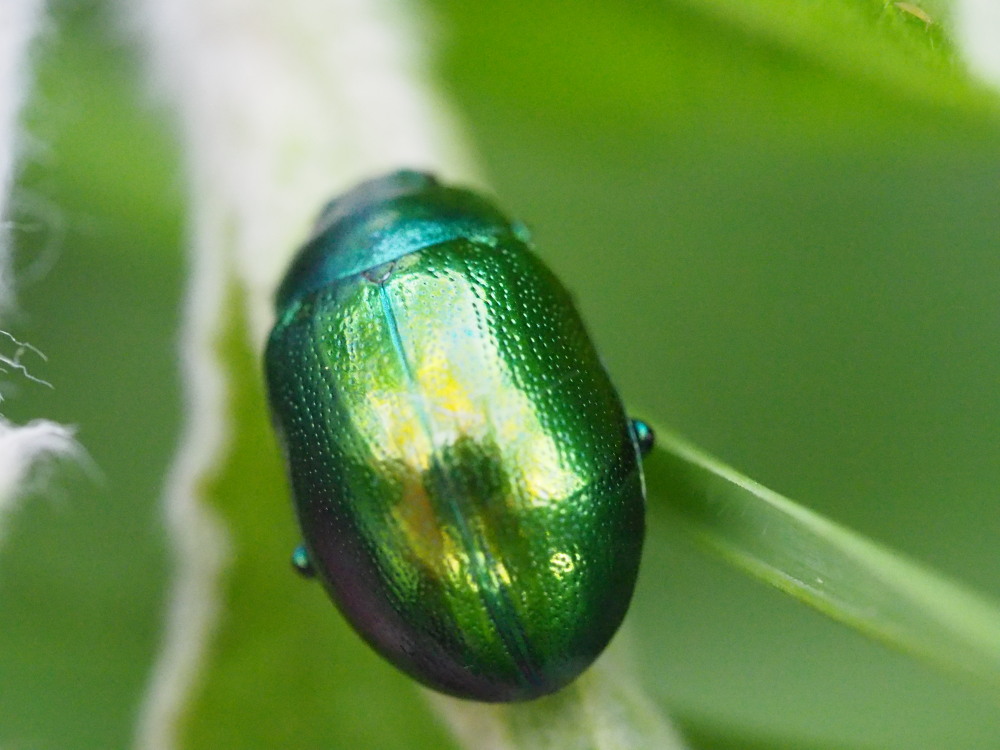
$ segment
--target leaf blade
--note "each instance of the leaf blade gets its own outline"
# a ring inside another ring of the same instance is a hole
[[[992,602],[932,570],[811,511],[752,480],[675,435],[657,429],[657,446],[647,460],[648,493],[700,540],[746,572],[872,638],[956,674],[1000,691],[1000,609]]]

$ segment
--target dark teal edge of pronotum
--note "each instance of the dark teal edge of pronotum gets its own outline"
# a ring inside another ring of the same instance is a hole
[[[523,230],[485,199],[470,191],[441,185],[431,174],[410,170],[402,170],[364,183],[326,206],[317,221],[313,235],[294,261],[276,295],[276,308],[280,313],[310,294],[329,285],[391,262],[421,249],[460,238],[493,246],[512,234],[523,240]]]

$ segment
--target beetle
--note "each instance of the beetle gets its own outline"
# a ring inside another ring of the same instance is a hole
[[[640,458],[653,444],[648,425],[629,418],[565,288],[531,250],[531,239],[523,224],[508,219],[489,200],[470,190],[444,185],[430,174],[403,169],[363,183],[325,206],[312,237],[296,256],[276,295],[277,319],[266,346],[265,371],[273,422],[285,459],[303,544],[292,557],[297,570],[318,577],[345,618],[377,652],[418,681],[439,691],[467,699],[492,702],[528,700],[556,691],[576,678],[607,646],[626,613],[636,581],[644,534],[645,490]]]

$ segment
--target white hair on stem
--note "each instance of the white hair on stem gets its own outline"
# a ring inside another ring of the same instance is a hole
[[[199,203],[214,197],[220,211],[205,218],[210,222],[228,221],[232,234],[225,247],[227,261],[247,292],[252,336],[259,349],[272,321],[271,297],[293,251],[300,245],[319,210],[329,199],[360,179],[403,166],[433,169],[452,179],[475,180],[459,131],[444,104],[426,81],[424,53],[415,40],[426,36],[426,31],[398,0],[297,0],[279,3],[260,0],[137,0],[141,13],[139,20],[148,39],[156,81],[172,102],[180,119],[193,201]]]
[[[43,3],[39,0],[3,0],[0,4],[0,313],[10,312],[14,307],[13,283],[10,271],[10,253],[8,211],[20,142],[19,115],[29,87],[29,59],[30,45],[40,26],[43,16]],[[46,420],[36,420],[19,427],[0,415],[0,541],[2,541],[3,524],[16,499],[24,493],[32,466],[42,459],[78,453],[71,428]],[[9,345],[14,348],[11,354],[0,353],[0,372],[17,374],[31,381],[44,384],[40,379],[32,375],[21,360],[21,355],[30,350],[41,355],[29,345],[0,330],[3,346]]]
[[[955,35],[958,46],[972,73],[997,89],[1000,89],[1000,2],[996,0],[956,0],[952,10],[955,30]]]
[[[41,460],[69,456],[81,457],[82,453],[73,437],[74,432],[72,428],[47,420],[35,420],[23,425],[14,425],[0,415],[0,543],[3,539],[4,519],[20,496],[33,488],[30,479],[31,471]]]
[[[19,131],[19,115],[29,87],[28,61],[30,44],[42,21],[43,2],[39,0],[4,0],[0,5],[0,312],[9,310],[12,305],[12,286],[9,269],[9,256],[8,205],[15,172],[14,168],[20,144]]]

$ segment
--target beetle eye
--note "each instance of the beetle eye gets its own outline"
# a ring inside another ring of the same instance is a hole
[[[651,451],[655,443],[655,435],[653,430],[649,424],[640,419],[631,419],[632,430],[641,455],[644,457]]]
[[[305,578],[314,578],[315,572],[304,544],[300,544],[293,552],[291,558],[291,563],[296,572]]]

